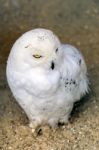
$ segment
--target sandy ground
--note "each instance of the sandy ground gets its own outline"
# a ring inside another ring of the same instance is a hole
[[[5,0],[0,0],[0,150],[99,150],[99,1],[97,0],[59,0],[53,0],[55,1],[47,0],[11,0],[3,1]],[[68,43],[74,45],[80,49],[84,56],[88,67],[89,78],[91,83],[90,87],[91,89],[89,94],[78,103],[76,103],[73,111],[71,116],[70,123],[64,127],[59,128],[55,131],[53,131],[47,127],[42,127],[42,131],[35,135],[28,126],[28,120],[26,116],[22,110],[16,102],[11,93],[6,81],[6,75],[5,71],[6,67],[6,61],[10,50],[12,45],[19,36],[26,31],[37,27],[44,27],[53,30],[60,38],[64,43]]]

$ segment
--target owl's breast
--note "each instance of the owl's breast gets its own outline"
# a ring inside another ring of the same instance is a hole
[[[20,83],[22,78],[22,82],[23,86],[22,87],[31,94],[35,96],[46,97],[46,96],[50,96],[56,93],[59,88],[60,84],[60,73],[58,71],[54,71],[46,73],[45,72],[41,73],[43,72],[39,73],[35,72],[32,70],[28,72],[27,73],[22,75],[20,81]]]

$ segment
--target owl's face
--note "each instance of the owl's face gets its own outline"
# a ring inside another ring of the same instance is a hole
[[[60,50],[60,47],[61,45],[59,40],[51,31],[43,29],[36,29],[31,31],[30,31],[24,34],[20,39],[21,46],[22,50],[21,49],[20,52],[21,54],[21,50],[24,55],[22,57],[22,61],[23,61],[32,67],[38,67],[45,68],[50,69],[48,68],[54,69],[56,67],[57,69],[58,64],[61,60],[62,56],[62,54]]]

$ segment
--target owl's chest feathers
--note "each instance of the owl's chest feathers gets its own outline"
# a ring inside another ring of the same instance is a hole
[[[57,71],[52,70],[48,72],[43,71],[39,70],[40,71],[31,69],[24,73],[23,72],[19,73],[21,72],[14,72],[10,74],[11,83],[12,82],[14,82],[14,88],[18,90],[18,91],[20,90],[24,90],[28,92],[29,94],[33,96],[33,95],[39,97],[46,97],[50,96],[50,98],[53,94],[53,93],[55,94],[59,88],[60,80],[60,73]]]

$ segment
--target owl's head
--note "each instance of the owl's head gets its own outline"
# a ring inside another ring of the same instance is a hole
[[[60,60],[62,55],[60,50],[59,50],[61,45],[59,40],[58,38],[52,31],[44,29],[38,28],[40,29],[35,29],[25,33],[17,40],[12,49],[12,51],[15,51],[15,58],[16,56],[19,63],[20,61],[20,65],[23,64],[23,66],[32,67],[36,68],[37,67],[49,68],[54,69],[55,65],[56,67],[57,65]]]

